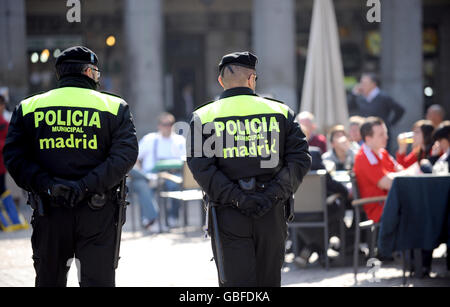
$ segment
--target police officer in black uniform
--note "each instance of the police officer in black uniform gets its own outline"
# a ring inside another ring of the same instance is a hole
[[[119,97],[97,91],[100,76],[97,55],[86,47],[76,46],[63,51],[56,61],[58,84],[56,89],[24,99],[14,111],[4,149],[4,160],[11,175],[19,186],[29,192],[35,208],[31,222],[33,226],[32,243],[34,265],[36,273],[36,286],[66,286],[68,269],[73,257],[78,262],[81,273],[80,286],[115,286],[114,250],[116,230],[115,226],[118,213],[117,198],[118,185],[135,163],[138,153],[138,146],[135,129],[127,102]]]
[[[311,160],[306,139],[298,124],[294,122],[294,112],[281,102],[271,99],[259,97],[255,92],[257,78],[255,68],[258,58],[249,52],[236,52],[224,56],[219,65],[219,75],[218,80],[224,90],[219,99],[197,108],[193,113],[187,147],[190,155],[187,160],[194,177],[205,192],[211,207],[217,213],[217,228],[210,226],[214,256],[218,267],[220,286],[281,286],[281,269],[284,261],[285,243],[287,236],[287,205],[310,167]],[[217,248],[217,242],[214,231],[219,233],[218,238],[221,248]],[[224,276],[220,272],[223,268]]]

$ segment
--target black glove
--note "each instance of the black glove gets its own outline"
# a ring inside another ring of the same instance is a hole
[[[261,193],[259,193],[255,195],[257,195],[259,199],[258,204],[258,208],[256,212],[251,216],[256,219],[260,218],[270,211],[274,205],[275,203],[265,195]]]
[[[48,194],[51,189],[51,188],[55,183],[54,179],[47,174],[38,174],[34,180],[35,182],[31,189],[33,193],[40,194]]]
[[[261,217],[265,214],[272,208],[273,204],[268,197],[261,193],[247,193],[243,192],[239,198],[235,203],[235,206],[245,215],[256,219]]]
[[[87,190],[83,182],[81,181],[71,181],[58,178],[55,178],[53,183],[50,188],[50,195],[56,203],[61,204],[66,207],[73,208],[85,198]]]
[[[286,201],[290,198],[293,193],[290,178],[289,169],[285,166],[272,180],[267,183],[264,191],[264,195],[270,199],[273,203],[277,203],[281,202],[282,203]]]
[[[61,205],[65,207],[72,207],[68,201],[68,200],[70,196],[70,189],[69,187],[65,185],[60,183],[54,182],[50,187],[48,191],[49,194],[53,204],[57,205]]]

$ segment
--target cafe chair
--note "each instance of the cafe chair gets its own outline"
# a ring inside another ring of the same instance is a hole
[[[297,256],[298,244],[296,230],[300,228],[322,228],[324,231],[324,248],[325,266],[328,271],[329,267],[329,259],[327,253],[329,244],[328,225],[328,220],[326,188],[326,170],[318,170],[320,171],[309,172],[303,179],[302,183],[294,196],[294,212],[296,215],[301,214],[305,214],[320,213],[321,219],[311,222],[294,221],[288,225],[289,229],[292,234],[292,250],[294,251],[294,255]]]
[[[364,198],[360,198],[358,187],[355,174],[352,171],[350,175],[351,177],[353,197],[352,206],[354,209],[354,223],[355,235],[353,257],[354,276],[355,284],[357,284],[357,278],[359,262],[360,245],[361,241],[361,235],[362,231],[370,231],[369,259],[374,258],[375,254],[375,250],[377,237],[377,232],[379,228],[379,223],[375,223],[374,221],[367,218],[363,209],[363,205],[374,203],[379,203],[381,204],[387,200],[387,196],[375,197]]]
[[[188,202],[193,201],[199,201],[203,199],[202,191],[199,185],[195,179],[186,162],[185,162],[182,168],[182,177],[163,172],[158,174],[161,179],[171,180],[172,181],[181,184],[181,191],[159,191],[159,196],[162,202],[164,211],[167,217],[167,206],[166,199],[171,198],[181,200],[181,206],[183,214],[183,225],[186,229],[188,223],[187,210],[187,206]],[[202,216],[200,220],[203,222],[204,218],[204,213],[202,209]],[[161,214],[160,217],[161,220]]]

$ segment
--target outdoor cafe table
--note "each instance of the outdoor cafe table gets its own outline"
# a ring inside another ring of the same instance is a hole
[[[395,251],[404,251],[421,249],[426,250],[433,250],[446,240],[450,240],[448,233],[444,233],[450,222],[449,208],[450,196],[450,176],[423,175],[412,177],[398,177],[394,179],[393,184],[386,200],[380,224],[380,229],[378,243],[379,252],[384,256],[389,257]],[[447,241],[447,246],[449,246],[450,241]]]
[[[345,184],[351,182],[351,178],[349,172],[350,171],[335,171],[331,173],[332,178],[336,181]]]

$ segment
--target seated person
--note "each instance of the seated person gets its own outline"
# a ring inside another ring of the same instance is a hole
[[[364,142],[360,150],[355,157],[354,168],[354,172],[356,177],[359,193],[361,198],[381,196],[387,195],[391,187],[396,172],[401,171],[402,167],[390,156],[386,149],[388,138],[388,133],[387,128],[382,119],[375,117],[368,117],[361,127],[361,135]],[[365,205],[364,210],[368,218],[375,222],[379,222],[383,211],[383,205],[375,203]]]
[[[364,118],[360,116],[351,116],[349,120],[349,127],[348,136],[351,143],[352,143],[352,147],[357,148],[358,151],[360,147],[363,143],[360,132],[360,128],[364,122],[365,118]]]
[[[345,207],[348,202],[348,192],[346,187],[332,178],[328,172],[326,175],[326,181],[327,197],[337,193],[341,197],[328,205],[329,237],[336,236],[340,236],[340,230],[339,226],[342,220]],[[323,232],[313,228],[309,229],[305,228],[296,229],[297,231],[299,246],[298,256],[295,260],[296,264],[303,267],[307,264],[309,259],[313,252],[317,252],[321,258],[323,258],[324,252],[324,245]],[[321,170],[325,170],[321,156],[321,151],[318,147],[310,146],[309,151],[312,158],[311,171]],[[311,222],[322,218],[321,214],[309,213],[303,214],[295,214],[295,222]],[[309,131],[305,126],[301,125],[302,130],[308,139]]]
[[[441,124],[434,134],[433,138],[438,144],[438,149],[445,153],[440,156],[436,162],[447,162],[448,167],[448,171],[450,174],[450,121],[445,121],[441,123]],[[450,212],[448,215],[448,225],[447,229],[448,233],[447,240],[447,270],[450,270]],[[435,163],[436,166],[439,163]]]
[[[437,150],[438,152],[442,152],[442,155],[438,156],[434,163],[435,166],[439,164],[441,162],[447,162],[448,164],[449,170],[448,170],[450,173],[450,122],[448,121],[444,121],[435,132],[433,136],[433,138],[436,142]]]
[[[308,112],[304,111],[306,112],[301,112],[297,117],[297,122],[308,130],[310,134],[309,138],[307,138],[309,146],[312,146],[319,147],[321,151],[321,155],[327,151],[327,141],[325,136],[320,134],[316,134],[317,127],[314,121],[314,116],[312,113]]]
[[[354,158],[355,154],[351,147],[351,145],[345,131],[345,127],[342,125],[335,125],[330,131],[330,136],[331,150],[330,150],[321,156],[326,166],[328,162],[331,166],[326,168],[328,171],[332,170],[341,171],[350,170],[353,168]]]
[[[186,153],[184,137],[173,132],[172,128],[175,121],[174,115],[168,113],[162,113],[158,119],[158,132],[145,135],[139,142],[139,152],[137,168],[141,170],[140,175],[136,169],[130,172],[132,190],[137,193],[141,208],[142,222],[145,228],[151,226],[158,216],[158,206],[155,200],[155,186],[149,186],[149,182],[155,181],[157,177],[155,170],[155,166],[160,162],[173,159],[182,160]],[[171,207],[168,213],[168,220],[169,226],[175,226],[178,222],[179,201],[172,198]],[[164,180],[164,189],[168,191],[180,190],[180,185],[168,180]],[[181,171],[175,175],[181,175]]]
[[[444,152],[437,160],[434,164],[438,166],[440,162],[447,162],[448,169],[448,173],[450,173],[450,121],[445,121],[440,124],[438,129],[434,132],[433,139],[437,142],[438,151]],[[450,270],[450,211],[448,217],[447,238],[447,270]],[[430,263],[431,263],[431,259],[428,259]]]
[[[437,173],[445,172],[450,173],[450,121],[443,121],[438,127],[434,133],[432,138],[435,142],[432,151],[432,156],[428,159],[423,159],[421,162],[421,168],[423,172],[428,173],[432,172]],[[433,250],[422,250],[422,259],[423,271],[424,275],[429,275],[431,270],[432,258]],[[447,244],[447,269],[450,270],[450,256],[448,252],[450,244],[450,228],[448,228],[449,234]],[[441,168],[442,166],[438,164],[442,162],[447,162],[447,168],[443,170]],[[450,214],[449,216],[449,224],[450,222]]]
[[[405,168],[405,169],[417,162],[419,162],[424,159],[428,159],[430,155],[433,144],[432,138],[434,129],[432,122],[427,120],[420,120],[413,125],[413,139],[412,148],[411,152],[407,155],[408,142],[407,138],[403,137],[404,134],[400,134],[398,137],[398,150],[396,156],[397,162]]]
[[[9,123],[4,117],[4,111],[6,110],[7,102],[5,97],[0,94],[0,203],[1,201],[0,210],[0,230],[7,231],[11,231],[28,228],[28,223],[23,223],[23,219],[17,208],[10,191],[7,189],[5,181],[6,181],[6,175],[7,171],[3,161],[3,157],[2,152],[7,134],[9,125]]]

